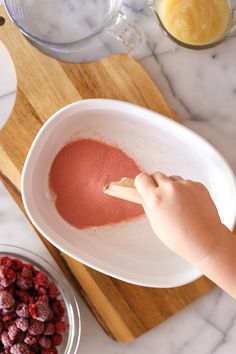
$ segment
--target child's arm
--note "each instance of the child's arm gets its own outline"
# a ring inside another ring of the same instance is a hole
[[[216,246],[208,256],[196,265],[202,272],[218,285],[222,288],[233,297],[236,299],[236,237],[224,226],[221,232],[218,237],[218,242]]]
[[[236,238],[221,222],[216,208],[207,190],[201,183],[185,180],[180,177],[168,177],[161,173],[155,173],[151,176],[146,174],[141,174],[136,177],[135,182],[136,187],[143,199],[143,206],[154,231],[165,244],[176,253],[199,268],[202,272],[231,295],[236,298]]]

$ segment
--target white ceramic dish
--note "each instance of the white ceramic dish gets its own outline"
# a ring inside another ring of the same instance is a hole
[[[84,137],[93,137],[119,146],[137,161],[140,166],[149,173],[159,169],[167,174],[178,175],[203,182],[208,188],[216,204],[223,223],[232,229],[235,222],[236,210],[236,189],[234,176],[229,166],[219,153],[202,138],[179,124],[156,113],[132,104],[111,100],[94,99],[76,102],[63,108],[52,116],[40,130],[29,152],[24,166],[22,178],[22,192],[24,205],[31,220],[36,227],[47,239],[64,252],[87,265],[102,272],[125,281],[140,285],[155,287],[172,287],[189,283],[201,275],[199,271],[167,249],[153,233],[145,217],[116,225],[89,229],[81,231],[71,226],[63,220],[57,212],[51,199],[48,187],[48,175],[51,164],[57,153],[68,140]]]

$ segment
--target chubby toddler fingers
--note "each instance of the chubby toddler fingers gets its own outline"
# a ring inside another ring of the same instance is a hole
[[[185,180],[181,177],[181,176],[173,175],[169,177],[172,181],[181,182]]]
[[[137,175],[134,181],[134,183],[137,189],[140,194],[144,199],[149,197],[156,189],[158,186],[153,177],[152,176],[145,173],[139,173],[141,174]]]
[[[169,179],[164,173],[160,172],[156,172],[152,174],[153,179],[155,180],[157,185],[160,186],[161,186],[162,183],[170,181],[169,180]]]

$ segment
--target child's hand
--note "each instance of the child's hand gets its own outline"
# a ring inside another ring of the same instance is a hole
[[[215,206],[207,190],[201,183],[183,180],[181,177],[168,177],[161,173],[155,173],[151,176],[145,174],[141,174],[136,177],[135,182],[136,187],[143,199],[143,205],[154,231],[163,242],[173,251],[198,267],[202,272],[236,299],[236,237],[221,222]]]
[[[139,174],[135,180],[135,185],[143,200],[143,206],[153,229],[156,234],[170,249],[190,262],[196,264],[200,262],[213,251],[217,242],[217,235],[221,232],[222,225],[216,208],[207,189],[201,183],[185,180],[180,177],[168,177],[162,173],[156,172],[152,176],[145,174]]]

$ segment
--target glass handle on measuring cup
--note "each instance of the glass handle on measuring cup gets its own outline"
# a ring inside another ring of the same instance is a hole
[[[117,39],[121,41],[126,47],[131,54],[133,50],[141,40],[142,38],[141,31],[132,23],[128,21],[124,13],[120,12],[119,12],[117,20],[115,24],[111,27],[107,29],[107,32]]]
[[[234,0],[233,4],[232,15],[233,22],[235,25],[236,21],[236,0]]]
[[[236,0],[233,0],[232,13],[232,25],[229,31],[229,37],[230,37],[235,34],[236,30]]]

